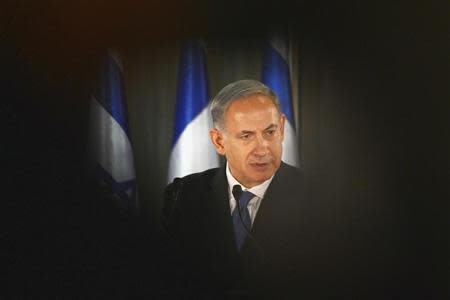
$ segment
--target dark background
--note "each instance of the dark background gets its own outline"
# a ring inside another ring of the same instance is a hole
[[[447,184],[449,172],[449,66],[450,62],[449,3],[392,2],[388,4],[347,1],[336,4],[323,1],[273,1],[264,5],[258,1],[196,2],[151,2],[137,1],[121,4],[98,1],[63,3],[58,1],[20,2],[4,2],[0,18],[1,88],[2,175],[3,188],[1,207],[4,223],[1,230],[1,257],[6,263],[4,293],[30,298],[63,295],[119,296],[124,295],[166,295],[168,282],[163,279],[164,268],[157,264],[164,256],[164,246],[158,235],[162,190],[164,186],[171,139],[179,45],[186,37],[203,36],[209,46],[208,61],[211,96],[228,82],[246,77],[259,77],[259,46],[267,29],[274,25],[291,25],[299,45],[299,119],[302,166],[323,203],[324,214],[335,213],[336,231],[343,244],[367,248],[377,245],[373,253],[381,264],[392,265],[392,272],[383,274],[399,286],[399,298],[449,298],[449,197]],[[90,86],[100,57],[111,46],[119,47],[123,56],[130,119],[142,213],[140,217],[122,211],[95,190],[85,178],[85,164]]]

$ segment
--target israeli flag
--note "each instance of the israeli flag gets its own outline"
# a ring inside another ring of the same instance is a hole
[[[292,99],[292,93],[290,75],[290,55],[289,51],[290,47],[289,43],[288,34],[284,34],[280,32],[274,32],[269,35],[269,39],[265,47],[263,62],[262,77],[262,82],[272,89],[279,99],[282,111],[286,117],[282,158],[284,162],[293,166],[299,166],[299,160],[298,145],[295,127],[295,120]]]
[[[172,150],[170,157],[168,176],[168,183],[172,182],[175,177],[182,177],[192,173],[203,171],[207,169],[219,166],[219,158],[209,138],[209,131],[212,127],[212,121],[208,105],[209,100],[205,58],[205,48],[203,43],[198,40],[191,40],[184,45],[181,52],[178,75],[178,83],[176,104],[175,125]]]
[[[110,51],[104,59],[94,91],[91,97],[90,114],[90,135],[89,139],[91,162],[96,180],[102,187],[107,192],[120,203],[122,207],[132,209],[137,209],[136,182],[133,153],[130,139],[127,115],[127,109],[122,74],[123,70],[117,54]]]

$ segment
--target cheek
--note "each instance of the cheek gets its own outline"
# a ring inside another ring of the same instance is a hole
[[[240,145],[235,145],[229,150],[231,150],[232,156],[234,160],[243,163],[247,160],[248,154],[250,153],[246,146]]]
[[[281,156],[282,149],[281,142],[274,142],[269,146],[270,152],[273,157],[276,157]]]
[[[272,147],[272,150],[273,148],[275,152],[276,151],[277,153],[281,151],[282,147],[282,145],[281,141],[277,141]]]

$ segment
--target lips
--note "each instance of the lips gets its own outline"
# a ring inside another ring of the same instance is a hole
[[[270,163],[268,162],[258,162],[256,163],[250,163],[250,166],[255,170],[260,171],[264,171],[269,167]]]

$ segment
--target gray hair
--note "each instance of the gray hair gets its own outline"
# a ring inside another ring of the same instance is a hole
[[[271,89],[262,83],[256,80],[240,80],[229,84],[222,89],[212,100],[210,108],[214,127],[223,130],[224,128],[224,116],[229,106],[235,101],[239,99],[255,95],[262,95],[271,99],[279,112],[281,112],[278,98]]]

